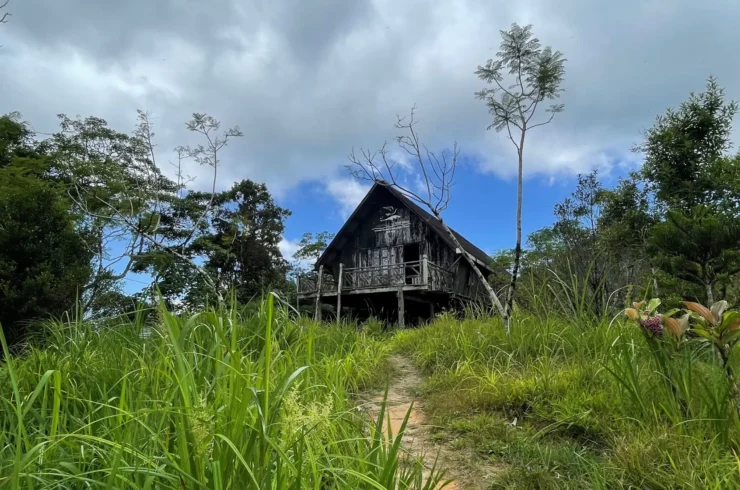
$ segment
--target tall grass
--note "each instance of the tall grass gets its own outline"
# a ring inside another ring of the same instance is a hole
[[[395,340],[397,348],[408,354],[431,375],[426,391],[426,407],[451,437],[461,437],[484,455],[511,465],[497,483],[506,488],[740,488],[740,472],[735,454],[740,444],[740,423],[722,368],[703,343],[690,342],[669,358],[662,358],[646,341],[638,327],[604,319],[586,323],[580,316],[571,320],[520,314],[513,320],[509,336],[496,319],[471,318],[461,322],[444,316],[427,328],[399,333]]]
[[[346,328],[318,325],[304,319],[293,320],[269,298],[247,313],[235,307],[210,309],[194,315],[176,316],[160,308],[151,338],[141,338],[144,314],[131,322],[96,328],[79,320],[47,324],[44,345],[29,347],[21,356],[11,356],[3,340],[6,363],[0,367],[0,488],[15,489],[72,488],[181,489],[421,489],[436,486],[441,474],[423,483],[420,467],[399,465],[400,434],[387,439],[382,417],[374,424],[354,411],[350,394],[383,383],[383,368],[390,348],[383,341]]]

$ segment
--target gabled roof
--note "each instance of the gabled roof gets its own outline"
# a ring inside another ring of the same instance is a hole
[[[336,249],[344,245],[345,240],[344,235],[350,231],[348,228],[357,222],[368,199],[380,189],[386,190],[399,200],[441,237],[451,248],[456,249],[455,245],[438,219],[405,196],[398,190],[389,185],[376,182],[362,200],[316,262],[316,268]],[[456,231],[450,228],[463,249],[473,256],[479,264],[487,269],[492,270],[490,266],[491,260],[488,254],[473,244]]]

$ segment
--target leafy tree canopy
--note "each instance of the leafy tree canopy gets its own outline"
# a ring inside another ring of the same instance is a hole
[[[73,308],[76,300],[91,275],[90,262],[92,255],[85,242],[85,235],[78,231],[80,216],[72,211],[72,202],[66,197],[65,189],[49,177],[51,168],[49,156],[34,146],[32,133],[16,114],[0,116],[0,322],[10,343],[18,342],[27,332],[31,321],[52,316],[59,316]]]

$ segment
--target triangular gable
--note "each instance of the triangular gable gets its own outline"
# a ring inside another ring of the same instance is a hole
[[[456,249],[455,245],[438,219],[413,202],[392,186],[376,182],[371,188],[329,244],[316,263],[316,269],[342,248],[347,242],[346,234],[351,232],[353,227],[359,226],[364,209],[371,196],[380,190],[381,188],[388,191],[432,229],[447,244],[458,253],[462,252]],[[475,258],[478,264],[492,272],[490,257],[484,252],[455,231],[451,229],[462,247]]]

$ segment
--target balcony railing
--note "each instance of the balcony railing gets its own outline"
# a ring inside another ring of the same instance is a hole
[[[341,292],[349,292],[370,289],[378,289],[402,286],[419,286],[423,289],[436,291],[455,292],[455,273],[425,259],[416,261],[411,261],[397,264],[352,268],[340,268],[341,274]],[[324,272],[320,280],[318,272],[299,277],[299,295],[312,295],[317,293],[320,282],[322,294],[329,292],[336,293],[340,291],[338,283],[332,274]]]
[[[299,293],[303,294],[306,293],[316,293],[318,289],[319,275],[317,272],[311,272],[309,273],[301,274],[298,279],[299,289]],[[331,274],[324,273],[321,282],[321,292],[337,292],[337,285],[335,280]]]

